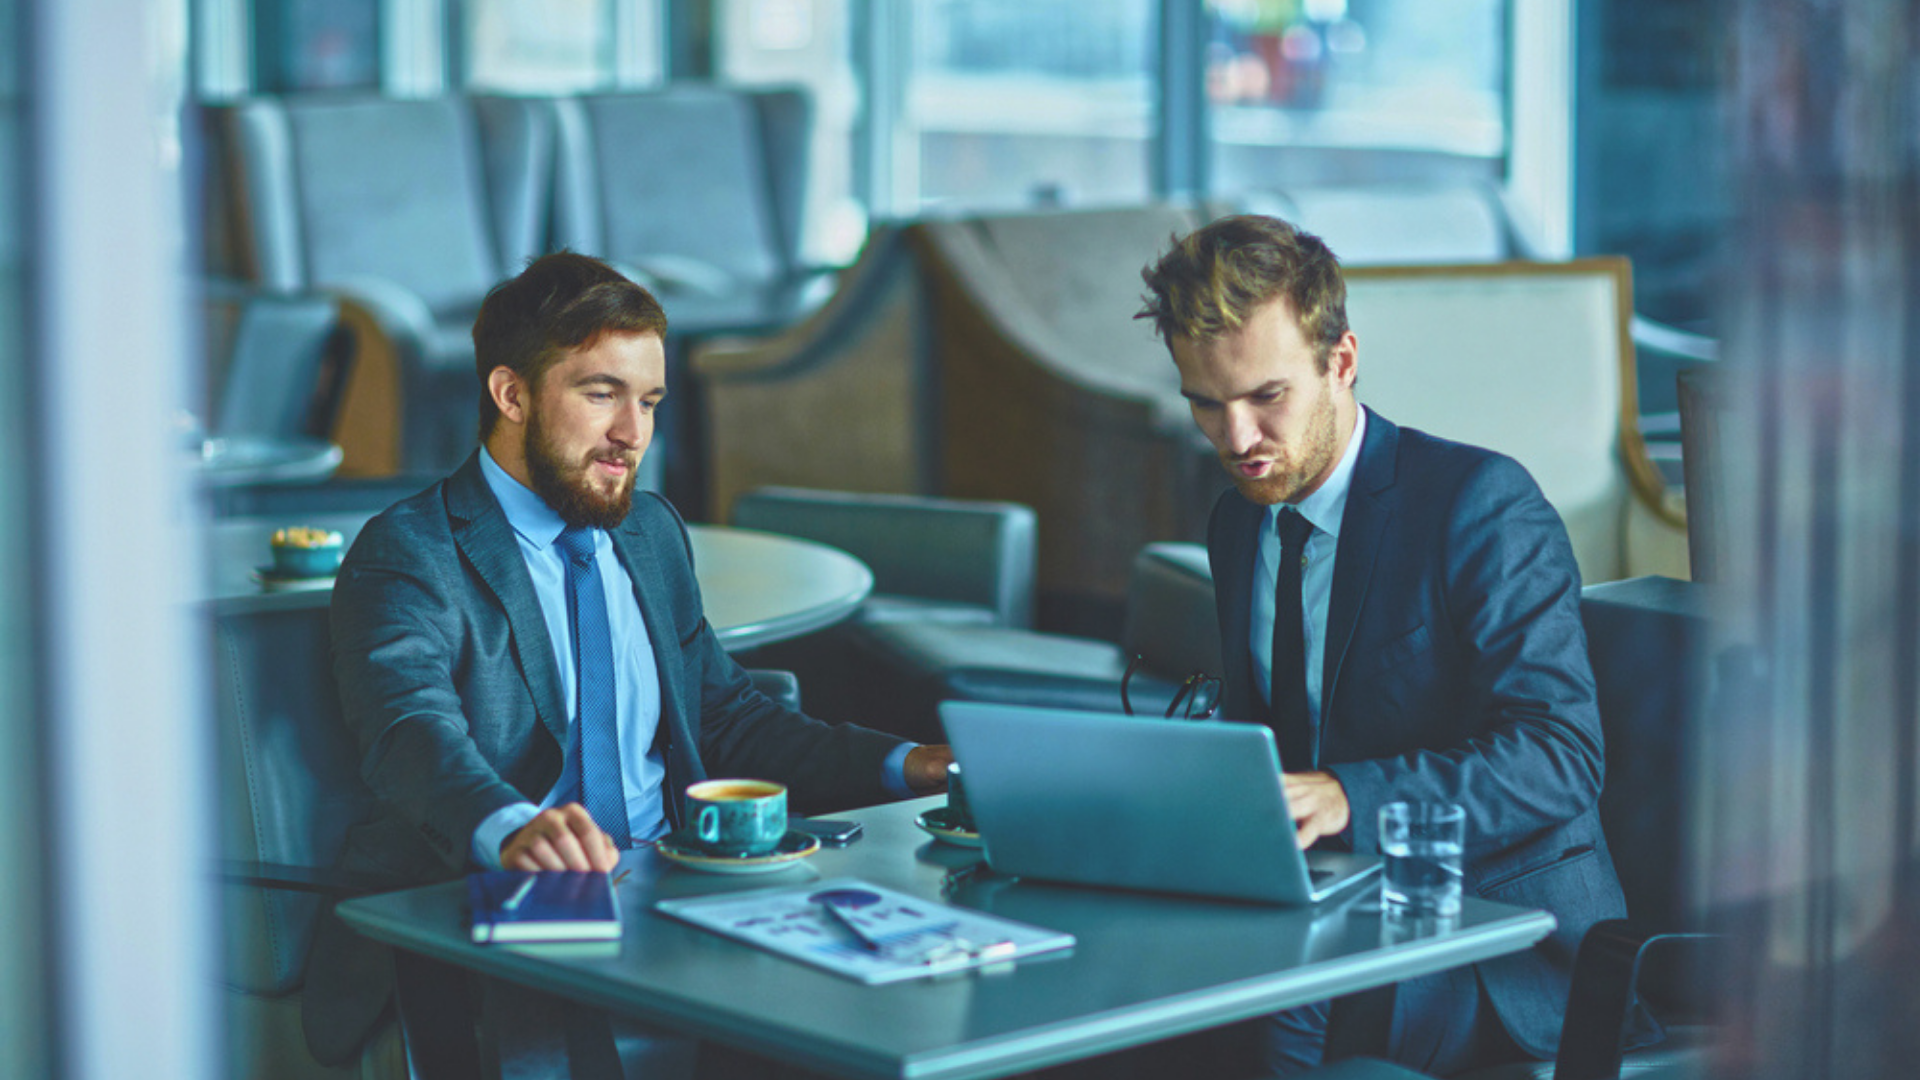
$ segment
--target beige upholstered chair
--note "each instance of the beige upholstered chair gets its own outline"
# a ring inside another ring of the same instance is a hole
[[[1567,525],[1585,582],[1590,584],[1646,574],[1687,577],[1684,499],[1661,480],[1639,434],[1633,348],[1629,332],[1631,282],[1626,259],[1598,258],[1551,264],[1513,263],[1408,267],[1358,267],[1347,270],[1349,321],[1359,340],[1359,398],[1396,423],[1507,453],[1529,469]]]

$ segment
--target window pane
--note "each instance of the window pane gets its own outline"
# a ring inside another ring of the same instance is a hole
[[[833,264],[850,263],[864,241],[868,216],[855,192],[853,147],[860,110],[860,91],[851,60],[850,10],[846,0],[721,0],[716,15],[716,63],[722,79],[745,85],[789,85],[805,87],[813,98],[813,122],[808,199],[803,246],[810,260]]]
[[[1208,0],[1210,23],[1207,78],[1213,113],[1215,187],[1226,192],[1288,183],[1419,178],[1462,172],[1497,175],[1507,150],[1504,102],[1507,0]]]
[[[281,92],[333,89],[371,89],[380,85],[379,6],[376,0],[276,0],[256,8],[259,90]]]
[[[531,93],[560,93],[604,87],[612,82],[611,9],[608,0],[466,0],[463,24],[467,87],[478,90]]]
[[[898,177],[905,206],[1012,207],[1042,203],[1107,203],[1143,200],[1149,192],[1148,150],[1152,127],[1151,86],[1156,8],[1152,0],[1117,0],[1096,4],[1065,0],[915,0],[912,6],[912,63],[905,94]]]

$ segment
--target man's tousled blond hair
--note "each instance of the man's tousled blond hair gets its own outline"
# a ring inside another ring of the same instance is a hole
[[[1347,333],[1344,284],[1337,259],[1320,239],[1274,217],[1239,215],[1220,219],[1173,241],[1169,250],[1141,273],[1148,290],[1136,318],[1151,320],[1161,338],[1170,344],[1175,337],[1204,341],[1237,332],[1258,308],[1277,298],[1286,298],[1314,352],[1319,371],[1324,375],[1332,350]]]

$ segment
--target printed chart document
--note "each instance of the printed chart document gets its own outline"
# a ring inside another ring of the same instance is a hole
[[[1035,954],[1070,948],[1075,942],[1071,935],[919,898],[856,879],[846,878],[744,892],[658,901],[656,909],[695,925],[869,984],[887,983],[962,969],[992,965]]]

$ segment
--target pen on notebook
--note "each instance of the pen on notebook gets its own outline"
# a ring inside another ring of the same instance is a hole
[[[864,950],[878,954],[885,952],[885,946],[839,906],[829,901],[823,900],[818,902],[819,906],[825,910],[832,919],[850,931]]]
[[[502,904],[500,909],[511,912],[518,909],[532,889],[537,879],[537,872],[529,874],[526,878]]]

